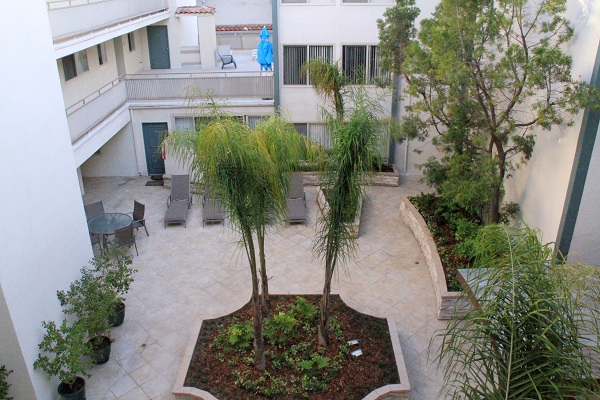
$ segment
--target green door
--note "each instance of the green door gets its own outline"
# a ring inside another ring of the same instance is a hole
[[[163,25],[157,26],[148,26],[147,30],[150,64],[151,69],[170,69],[170,59],[169,52],[168,33],[167,26]]]
[[[162,155],[162,148],[161,144],[168,129],[167,123],[143,123],[142,125],[145,151],[148,173],[148,175],[163,175],[165,171],[164,161]]]

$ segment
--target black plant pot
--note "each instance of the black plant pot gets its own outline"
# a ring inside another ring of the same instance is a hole
[[[118,305],[115,309],[115,314],[111,320],[110,322],[113,327],[117,327],[123,324],[125,316],[125,303],[121,302],[120,301]]]
[[[85,382],[84,378],[76,377],[75,383],[73,385],[69,385],[61,382],[58,387],[58,393],[62,399],[75,400],[85,400],[86,397],[85,392]]]
[[[109,360],[111,349],[111,342],[110,338],[105,336],[101,336],[100,338],[96,338],[92,340],[92,359],[96,365],[100,365],[105,363]]]

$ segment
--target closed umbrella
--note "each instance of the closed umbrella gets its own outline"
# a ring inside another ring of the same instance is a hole
[[[261,41],[258,45],[257,52],[257,60],[261,67],[261,71],[264,70],[272,70],[273,56],[273,52],[272,43],[269,41],[270,35],[266,28],[267,27],[263,27],[260,34]]]

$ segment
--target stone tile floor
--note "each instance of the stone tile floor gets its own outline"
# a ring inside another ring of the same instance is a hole
[[[134,266],[138,271],[127,300],[125,324],[112,330],[114,341],[109,363],[94,368],[86,390],[88,400],[113,399],[139,400],[156,399],[176,399],[171,393],[185,349],[196,321],[215,317],[235,311],[249,300],[251,292],[250,276],[242,253],[236,245],[239,236],[226,225],[219,224],[202,226],[201,209],[196,198],[188,214],[187,225],[171,225],[165,229],[163,221],[169,189],[160,186],[146,187],[147,177],[112,178],[84,178],[84,203],[102,200],[107,212],[132,212],[134,198],[146,205],[146,219],[150,237],[141,229],[136,234],[139,256],[133,251]],[[410,399],[437,399],[441,384],[441,373],[428,359],[427,350],[432,334],[447,324],[436,319],[436,305],[430,275],[419,247],[408,226],[403,223],[398,212],[398,198],[402,195],[415,194],[427,189],[413,177],[402,177],[400,188],[368,187],[367,192],[369,200],[364,207],[356,257],[339,272],[333,288],[348,304],[364,312],[381,317],[393,316],[396,322],[411,387]],[[313,256],[312,247],[317,216],[316,187],[305,186],[310,219],[307,225],[298,224],[275,228],[268,235],[267,263],[271,293],[312,294],[322,292],[323,270],[320,261]]]

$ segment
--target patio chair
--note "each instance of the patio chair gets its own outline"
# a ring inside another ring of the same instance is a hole
[[[185,175],[172,175],[172,179],[171,194],[167,201],[174,201],[187,200],[191,206],[192,200],[190,190],[190,180],[189,175]]]
[[[170,224],[178,224],[183,223],[185,228],[187,226],[186,222],[187,214],[189,207],[189,202],[186,200],[175,200],[167,202],[167,209],[164,220],[165,228]]]
[[[110,243],[115,245],[118,249],[122,248],[126,246],[130,248],[133,244],[134,247],[135,245],[136,253],[139,257],[139,255],[135,238],[135,235],[133,231],[133,225],[131,224],[123,228],[116,230],[114,234],[114,239]]]
[[[224,222],[224,214],[225,216],[224,208],[222,204],[217,196],[212,195],[210,189],[207,188],[204,193],[202,201],[203,219],[203,227],[205,223],[215,223]]]
[[[146,232],[147,236],[149,236],[146,225],[145,220],[144,213],[145,215],[145,205],[134,200],[134,204],[133,217],[132,227],[136,229],[136,230],[143,226]]]
[[[235,69],[237,69],[237,65],[231,53],[230,46],[218,46],[216,50],[215,51],[216,54],[219,58],[222,63],[222,65],[221,69],[223,69],[225,65],[232,64],[233,64]]]
[[[86,220],[89,221],[98,216],[101,215],[105,214],[105,213],[102,201],[92,203],[84,206],[86,216]]]
[[[302,222],[307,223],[307,214],[306,195],[303,188],[303,176],[302,172],[293,172],[289,174],[290,186],[288,194],[286,198],[287,210],[286,220],[291,223]]]

